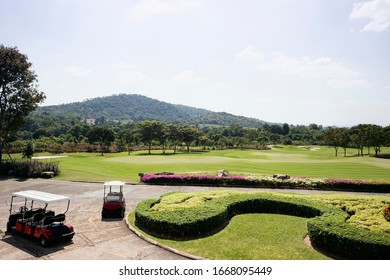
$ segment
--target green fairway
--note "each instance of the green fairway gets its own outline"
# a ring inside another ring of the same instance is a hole
[[[362,157],[354,156],[355,151],[351,149],[347,157],[343,157],[341,151],[337,159],[334,155],[334,149],[325,147],[310,147],[282,146],[272,150],[222,150],[174,154],[168,150],[165,155],[160,151],[153,151],[149,156],[145,151],[132,153],[130,156],[125,153],[114,153],[102,155],[94,153],[79,153],[61,154],[62,158],[50,159],[59,162],[61,173],[56,179],[68,180],[104,181],[114,179],[119,179],[128,182],[139,182],[139,173],[174,172],[174,173],[199,172],[215,173],[221,169],[225,169],[234,174],[267,174],[282,173],[297,176],[377,180],[390,180],[390,160],[366,156]],[[390,152],[389,148],[381,150],[383,152]]]

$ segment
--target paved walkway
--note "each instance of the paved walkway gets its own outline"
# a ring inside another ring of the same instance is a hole
[[[73,260],[179,260],[188,258],[164,249],[147,242],[129,230],[124,220],[118,221],[101,221],[101,210],[103,199],[103,183],[72,182],[40,179],[19,180],[13,179],[0,179],[0,230],[5,231],[9,213],[10,196],[14,192],[24,190],[38,190],[67,196],[71,198],[70,208],[67,214],[67,220],[75,229],[76,233],[71,243],[67,244],[60,244],[43,249],[38,243],[19,236],[2,234],[0,242],[0,260],[42,259]],[[126,198],[127,212],[133,211],[139,201],[148,198],[158,197],[162,194],[173,191],[186,191],[191,192],[209,190],[214,188],[207,187],[126,185],[124,192]],[[302,193],[324,193],[319,191],[290,190],[291,192]],[[286,192],[287,190],[262,189],[263,191]],[[239,189],[245,191],[254,191],[257,189]]]

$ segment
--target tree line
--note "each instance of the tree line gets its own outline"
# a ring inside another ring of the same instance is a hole
[[[356,148],[359,155],[363,155],[363,148],[367,147],[369,154],[372,147],[377,156],[380,152],[380,147],[390,146],[390,126],[384,127],[372,124],[362,124],[349,128],[323,127],[314,123],[309,125],[267,124],[260,128],[245,128],[236,123],[228,126],[194,126],[179,124],[171,124],[154,120],[123,124],[119,123],[102,122],[92,125],[73,119],[73,123],[62,133],[55,135],[50,135],[50,126],[42,127],[38,130],[30,131],[22,129],[9,144],[7,148],[10,153],[23,152],[26,147],[30,147],[33,141],[35,151],[60,153],[65,152],[119,152],[146,149],[150,155],[152,149],[158,149],[165,153],[169,150],[176,154],[178,150],[189,153],[193,147],[206,150],[215,149],[267,149],[272,145],[282,144],[287,145],[327,145],[335,148],[335,156],[337,156],[339,148],[343,148],[345,157],[348,148]]]
[[[342,148],[344,152],[344,156],[346,156],[348,148],[353,148],[357,149],[358,155],[363,156],[363,150],[365,146],[368,150],[368,154],[370,154],[370,149],[373,148],[376,156],[378,156],[381,150],[381,147],[390,146],[390,126],[382,127],[378,125],[370,124],[360,124],[349,128],[330,128],[325,131],[323,136],[324,140],[324,144],[334,147],[335,151],[335,155],[337,158],[339,148]]]

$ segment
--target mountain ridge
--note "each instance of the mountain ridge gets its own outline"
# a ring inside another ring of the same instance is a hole
[[[73,115],[82,119],[95,119],[102,118],[112,121],[137,122],[148,120],[155,120],[170,123],[179,124],[202,125],[229,125],[233,123],[246,127],[258,128],[263,126],[266,122],[258,119],[243,116],[239,116],[224,112],[217,112],[185,105],[173,104],[137,94],[129,94],[121,93],[103,97],[98,97],[81,101],[58,105],[40,106],[34,114],[51,114],[59,116],[66,116]]]

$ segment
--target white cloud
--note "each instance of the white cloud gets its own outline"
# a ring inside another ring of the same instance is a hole
[[[369,84],[362,76],[363,75],[346,67],[340,63],[334,61],[330,58],[326,57],[321,57],[313,59],[307,57],[299,58],[290,58],[285,55],[280,53],[277,53],[273,55],[271,62],[264,62],[257,65],[257,69],[262,72],[266,72],[290,75],[295,75],[301,78],[307,78],[321,80],[334,87],[341,88],[339,87],[365,86]]]
[[[207,79],[201,76],[197,76],[195,73],[194,69],[189,69],[191,70],[186,70],[182,72],[175,74],[172,78],[172,79],[174,82],[183,83],[201,83],[206,81]]]
[[[357,19],[368,18],[371,20],[368,24],[364,26],[363,31],[376,31],[376,32],[388,30],[390,27],[390,0],[372,0],[370,1],[358,2],[353,5],[353,9],[350,16],[353,19]]]
[[[260,51],[256,50],[254,46],[252,45],[248,45],[246,48],[236,54],[235,57],[236,59],[241,61],[246,60],[258,60],[262,58],[263,58],[263,54]]]
[[[200,0],[145,0],[138,2],[133,8],[128,11],[129,13],[130,19],[135,20],[141,20],[150,16],[160,15],[165,14],[169,14],[197,9],[203,2]]]
[[[148,76],[139,70],[138,70],[136,65],[131,65],[121,62],[120,62],[113,65],[112,68],[120,81],[125,82],[129,82],[136,83],[144,81],[147,77]]]
[[[78,77],[86,77],[90,75],[91,73],[92,72],[88,69],[83,68],[78,66],[72,65],[73,66],[69,66],[65,67],[65,73],[67,73],[73,76]]]

